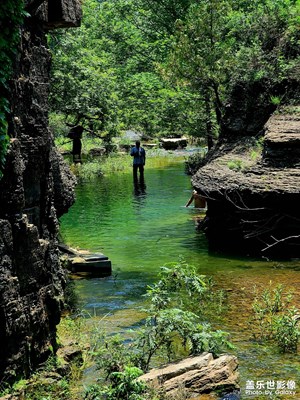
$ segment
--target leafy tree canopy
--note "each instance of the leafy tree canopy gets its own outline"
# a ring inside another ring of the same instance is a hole
[[[246,85],[261,82],[270,89],[263,98],[264,102],[274,102],[274,96],[280,94],[275,103],[290,101],[291,93],[290,88],[299,86],[300,53],[300,0],[200,0],[163,0],[159,2],[152,0],[84,0],[84,16],[81,28],[52,34],[50,38],[50,44],[53,54],[53,66],[51,104],[54,112],[64,114],[69,122],[76,123],[80,121],[101,136],[109,137],[127,129],[134,129],[152,137],[163,135],[175,136],[184,134],[211,138],[217,134],[223,116],[225,104],[229,101],[232,90],[238,83]]]

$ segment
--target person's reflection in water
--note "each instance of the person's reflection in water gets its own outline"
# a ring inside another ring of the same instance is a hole
[[[134,184],[133,197],[133,206],[137,217],[143,219],[144,212],[144,208],[146,205],[146,200],[147,196],[146,189],[145,181],[143,185],[139,184]]]
[[[135,196],[144,197],[146,194],[146,186],[144,178],[142,181],[138,182],[134,182],[134,194]]]

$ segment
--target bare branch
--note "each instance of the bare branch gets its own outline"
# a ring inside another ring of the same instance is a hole
[[[230,202],[237,208],[240,210],[247,211],[254,211],[263,210],[267,209],[265,207],[257,208],[251,208],[247,206],[246,205],[238,192],[235,193],[239,196],[240,202],[241,202],[243,207],[240,206],[230,198],[229,193],[228,195],[226,190],[224,194],[226,198],[229,202]]]
[[[300,235],[293,235],[280,239],[276,239],[275,237],[271,236],[271,237],[274,241],[274,243],[268,245],[260,251],[262,251],[262,252],[267,250],[279,244],[280,243],[284,242],[291,239],[299,239],[300,237]]]

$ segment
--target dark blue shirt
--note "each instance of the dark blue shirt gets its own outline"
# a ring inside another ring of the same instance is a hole
[[[145,165],[146,154],[144,149],[141,147],[137,148],[136,146],[131,149],[130,155],[133,156],[133,165]]]

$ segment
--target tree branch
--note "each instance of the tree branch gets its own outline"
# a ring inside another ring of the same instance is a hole
[[[235,201],[233,201],[227,193],[225,190],[224,196],[225,194],[225,198],[237,208],[240,210],[247,211],[252,211],[265,210],[265,207],[257,208],[251,208],[247,206],[246,205],[243,200],[240,194],[237,191],[236,193],[239,197],[239,199],[242,205],[242,207],[238,205]]]
[[[267,250],[273,247],[278,244],[286,241],[292,239],[296,239],[300,238],[300,235],[293,235],[280,239],[276,239],[275,237],[271,236],[271,237],[274,241],[274,243],[268,245],[260,251],[262,251],[262,252]]]

